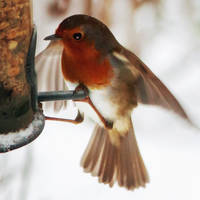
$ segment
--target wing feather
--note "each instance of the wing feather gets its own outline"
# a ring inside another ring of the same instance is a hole
[[[128,50],[124,48],[123,49],[119,54],[118,58],[123,57],[122,61],[126,63],[126,65],[134,75],[137,74],[138,76],[137,83],[136,81],[137,87],[137,96],[138,102],[145,104],[149,104],[154,105],[161,106],[165,108],[173,111],[185,119],[187,119],[190,123],[190,120],[182,107],[175,97],[172,94],[169,90],[143,62],[134,54]],[[116,51],[115,54],[116,56]]]
[[[59,41],[51,41],[47,47],[46,49],[45,49],[35,57],[35,66],[37,75],[38,85],[38,90],[39,92],[43,91],[52,91],[67,90],[67,87],[64,81],[64,80],[61,69],[61,59],[63,48]],[[54,112],[58,112],[63,109],[66,109],[67,103],[66,101],[54,101],[52,102],[45,102],[43,105],[44,110],[53,110]]]

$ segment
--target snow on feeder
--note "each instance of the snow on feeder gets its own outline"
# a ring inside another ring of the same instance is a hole
[[[36,39],[36,32],[32,23],[32,6],[30,0],[2,0],[0,4],[0,78],[0,152],[6,152],[18,148],[27,144],[34,140],[42,131],[44,126],[44,116],[38,107],[37,100],[36,75],[34,69],[34,62]]]

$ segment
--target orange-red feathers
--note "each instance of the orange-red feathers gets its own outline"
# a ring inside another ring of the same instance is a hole
[[[97,88],[108,85],[110,82],[113,76],[113,70],[108,60],[102,57],[100,52],[95,49],[94,45],[85,41],[80,42],[78,45],[72,40],[65,40],[64,43],[64,50],[62,56],[62,71],[65,79],[72,82],[80,82],[92,88]]]

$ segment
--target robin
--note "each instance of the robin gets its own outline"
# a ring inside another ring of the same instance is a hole
[[[132,190],[138,187],[143,186],[149,181],[149,177],[138,147],[134,132],[131,116],[132,111],[137,107],[138,103],[162,106],[167,109],[172,110],[183,118],[189,121],[189,119],[185,112],[176,99],[167,88],[139,58],[134,54],[119,44],[109,29],[100,21],[90,16],[84,15],[74,15],[61,22],[54,34],[45,38],[45,40],[51,40],[49,46],[41,53],[36,58],[36,66],[38,73],[39,81],[47,81],[46,85],[47,89],[60,90],[66,89],[79,90],[83,90],[88,93],[86,98],[75,102],[80,111],[75,120],[60,119],[60,120],[73,122],[78,123],[82,121],[84,116],[92,119],[96,124],[93,135],[81,160],[81,164],[85,171],[99,178],[99,182],[107,183],[111,186],[117,181],[119,185],[128,189]],[[59,110],[62,105],[57,103],[54,109]],[[46,117],[46,119],[53,120],[59,120],[56,118]],[[39,82],[39,85],[43,85],[44,90],[44,84]],[[49,73],[47,77],[45,73]]]

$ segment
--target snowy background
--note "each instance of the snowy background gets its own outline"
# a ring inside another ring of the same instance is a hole
[[[150,176],[150,182],[145,188],[141,188],[131,192],[116,185],[112,188],[106,185],[98,183],[97,178],[83,172],[79,164],[82,155],[91,135],[93,124],[89,122],[77,125],[47,121],[43,133],[32,143],[15,151],[0,155],[0,200],[38,200],[93,199],[99,200],[104,199],[128,199],[144,200],[148,199],[159,200],[200,200],[200,131],[188,124],[172,113],[156,107],[146,106],[139,106],[132,115],[136,135],[139,146]],[[200,128],[200,0],[175,0],[149,1],[134,10],[129,0],[115,0],[110,10],[111,21],[110,27],[119,42],[136,53],[167,86],[177,98],[195,124]],[[38,32],[38,38],[37,53],[41,51],[48,43],[42,39],[46,36],[52,34],[57,26],[64,18],[73,14],[85,12],[83,8],[84,0],[65,1],[71,3],[66,14],[58,16],[49,13],[47,7],[52,1],[48,0],[33,0],[33,16]],[[69,110],[65,117],[72,116],[73,110]],[[99,0],[95,0],[93,5],[98,4]]]

